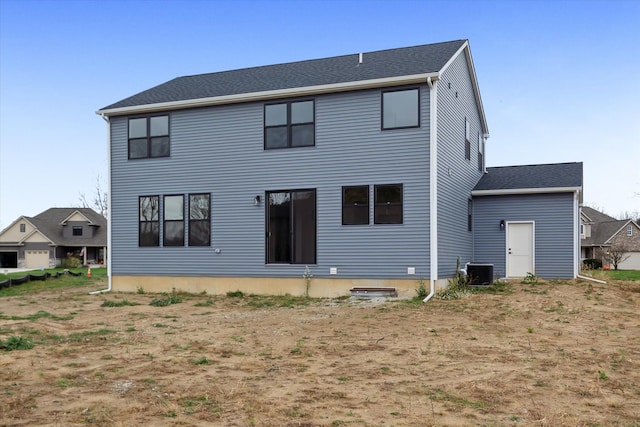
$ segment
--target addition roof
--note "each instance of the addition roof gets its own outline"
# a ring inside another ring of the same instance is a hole
[[[582,162],[545,164],[497,167],[489,167],[473,190],[474,195],[530,193],[543,192],[577,191],[582,188],[583,170]]]

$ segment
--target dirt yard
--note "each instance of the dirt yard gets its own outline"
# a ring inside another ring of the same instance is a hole
[[[8,426],[448,426],[640,426],[640,282],[621,282],[604,285],[582,281],[532,284],[511,283],[496,293],[481,293],[454,300],[433,299],[425,304],[402,300],[311,300],[283,297],[172,295],[132,294],[87,294],[106,285],[40,292],[25,296],[0,298],[0,341],[16,335],[34,342],[30,350],[0,351],[0,425]],[[166,306],[149,305],[152,301],[177,302]]]

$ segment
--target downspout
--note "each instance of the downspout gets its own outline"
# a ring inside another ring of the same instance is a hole
[[[580,225],[580,216],[579,197],[579,193],[577,189],[574,193],[574,228],[573,226],[574,234],[574,278],[578,276],[580,272],[580,231],[579,233]]]
[[[577,278],[578,278],[582,279],[596,282],[601,284],[605,284],[608,282],[601,280],[597,279],[586,276],[580,275],[578,273]]]
[[[424,303],[428,302],[435,294],[436,283],[438,276],[438,245],[437,240],[438,236],[437,229],[437,135],[437,81],[432,80],[431,75],[427,79],[427,84],[430,90],[429,144],[429,192],[430,237],[430,292],[423,300]]]
[[[107,147],[107,156],[108,166],[107,177],[108,181],[107,204],[107,250],[105,256],[105,260],[107,268],[107,277],[108,285],[106,289],[90,292],[90,294],[98,294],[112,291],[112,269],[111,262],[112,246],[111,242],[112,238],[112,228],[111,213],[112,199],[111,176],[111,134],[110,119],[103,114],[99,114],[107,124],[107,138],[108,142]]]

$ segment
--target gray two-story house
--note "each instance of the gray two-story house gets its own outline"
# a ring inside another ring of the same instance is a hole
[[[109,127],[110,201],[110,288],[127,291],[179,289],[220,293],[236,290],[257,293],[304,293],[308,283],[310,296],[342,296],[353,287],[395,286],[400,294],[412,295],[421,278],[434,287],[455,273],[457,260],[463,265],[474,260],[474,203],[471,192],[485,173],[484,145],[489,134],[468,40],[447,42],[177,78],[98,110]],[[576,204],[567,215],[575,215]]]

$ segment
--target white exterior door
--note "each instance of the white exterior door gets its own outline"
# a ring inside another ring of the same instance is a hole
[[[508,222],[507,225],[507,277],[526,277],[528,273],[535,274],[534,267],[534,222]]]

